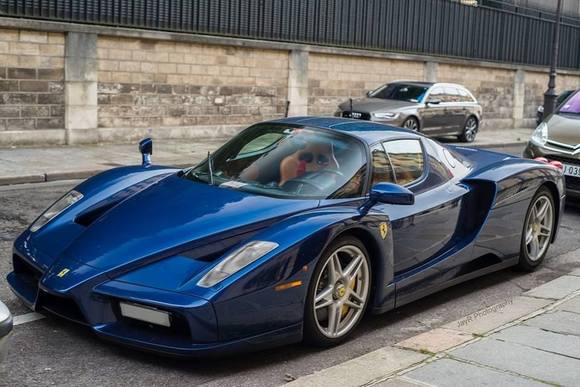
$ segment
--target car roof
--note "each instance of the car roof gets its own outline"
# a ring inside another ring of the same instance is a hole
[[[360,139],[370,145],[379,141],[388,140],[394,138],[418,138],[421,136],[410,130],[369,121],[349,119],[334,117],[321,117],[308,116],[304,117],[292,117],[270,121],[271,122],[280,123],[301,125],[326,129],[347,133]]]
[[[397,84],[410,85],[426,87],[430,87],[436,84],[432,82],[420,81],[412,81],[402,80],[398,80],[396,81],[391,82],[388,84]]]

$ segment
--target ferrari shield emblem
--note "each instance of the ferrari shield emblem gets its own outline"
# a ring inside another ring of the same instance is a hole
[[[386,223],[385,222],[381,222],[379,226],[380,233],[382,238],[385,239],[388,233],[388,227]]]
[[[66,268],[62,270],[56,275],[60,278],[62,278],[70,272],[70,269]]]

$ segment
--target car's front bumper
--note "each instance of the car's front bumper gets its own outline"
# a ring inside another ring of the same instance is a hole
[[[0,302],[0,362],[2,362],[6,356],[8,349],[10,336],[13,328],[13,322],[12,317],[9,312],[7,307]]]
[[[227,355],[244,351],[253,351],[275,346],[297,342],[302,339],[302,323],[295,324],[230,340],[221,340],[213,304],[207,300],[185,294],[166,291],[114,280],[99,278],[75,288],[61,291],[54,288],[48,288],[46,278],[49,273],[32,264],[33,259],[26,259],[24,253],[15,249],[13,258],[15,270],[7,276],[8,283],[14,293],[30,308],[38,312],[46,312],[86,326],[101,337],[127,346],[168,355],[202,357]],[[168,328],[140,322],[123,317],[118,306],[121,301],[151,306],[172,313],[172,326]]]
[[[559,161],[566,164],[576,165],[580,166],[580,159],[578,156],[564,150],[560,150],[555,146],[548,145],[546,146],[541,146],[530,141],[527,145],[523,152],[523,157],[531,159],[539,157],[544,157],[550,160]],[[566,196],[576,198],[580,198],[580,177],[569,176],[565,176],[566,190]]]

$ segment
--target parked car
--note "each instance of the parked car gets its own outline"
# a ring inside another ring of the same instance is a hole
[[[2,362],[6,355],[8,350],[8,343],[9,337],[13,327],[12,317],[7,307],[0,301],[0,362]]]
[[[177,355],[209,355],[254,350],[305,340],[316,345],[327,346],[341,343],[352,333],[367,311],[382,313],[455,284],[514,265],[532,271],[541,264],[556,234],[564,201],[563,173],[551,165],[489,151],[444,145],[415,132],[376,123],[325,117],[295,117],[256,124],[242,131],[197,166],[181,170],[149,164],[153,144],[148,139],[142,142],[143,165],[112,169],[79,184],[44,212],[14,243],[13,270],[8,276],[9,287],[28,305],[76,321],[109,340],[144,349]]]
[[[371,92],[367,93],[367,98],[347,101],[340,104],[339,109],[335,115],[340,117],[374,121],[401,127],[417,131],[433,136],[457,135],[462,142],[474,142],[482,120],[482,108],[470,91],[461,85],[446,83],[412,82],[399,81],[384,85]]]
[[[556,100],[556,105],[557,107],[561,105],[575,90],[567,90],[559,94]],[[537,109],[537,125],[538,125],[543,121],[544,115],[544,107],[543,105],[539,105]]]
[[[538,126],[532,135],[523,153],[524,157],[529,158],[544,157],[550,160],[561,161],[564,165],[564,173],[566,176],[566,190],[568,196],[580,197],[580,90],[577,90],[571,95],[558,107],[554,113]]]

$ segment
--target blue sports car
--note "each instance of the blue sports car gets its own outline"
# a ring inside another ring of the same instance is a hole
[[[140,145],[144,165],[112,169],[83,182],[51,206],[14,242],[13,271],[7,276],[12,289],[29,307],[83,324],[102,337],[128,346],[175,355],[212,355],[259,349],[303,340],[321,346],[335,345],[349,337],[366,312],[382,313],[452,285],[513,265],[531,271],[543,261],[550,244],[554,241],[565,199],[563,174],[558,166],[483,150],[442,145],[415,132],[374,123],[336,118],[300,117],[260,123],[245,129],[198,165],[184,170],[151,165],[152,142],[145,139]]]

